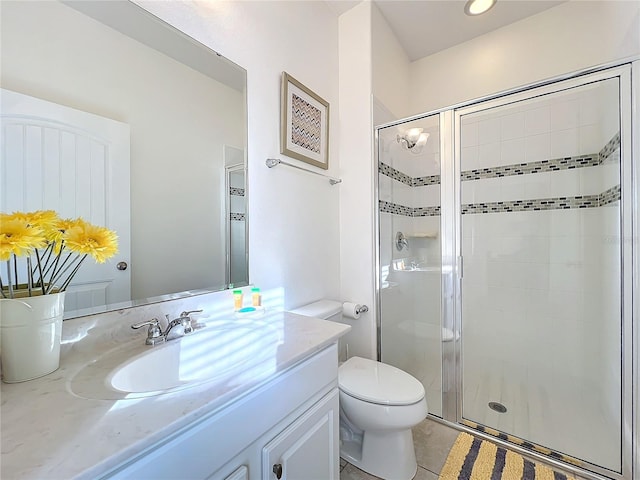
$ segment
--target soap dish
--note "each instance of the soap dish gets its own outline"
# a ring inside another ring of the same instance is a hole
[[[235,312],[235,316],[238,318],[245,318],[258,317],[263,316],[265,312],[265,308],[262,306],[252,307],[245,307]]]

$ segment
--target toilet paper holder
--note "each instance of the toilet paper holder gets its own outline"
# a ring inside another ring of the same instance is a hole
[[[360,307],[356,309],[356,313],[359,314],[365,313],[368,312],[369,309],[367,305],[361,305]]]

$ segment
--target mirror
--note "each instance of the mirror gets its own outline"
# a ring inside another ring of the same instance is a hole
[[[246,197],[246,71],[127,0],[108,1],[26,2],[3,1],[0,6],[2,51],[1,68],[3,135],[1,212],[53,209],[63,217],[79,217],[115,230],[120,239],[120,253],[101,266],[99,276],[90,278],[86,261],[67,293],[65,318],[208,291],[248,284]],[[106,124],[99,133],[81,123],[85,117],[92,126],[95,119]],[[40,116],[40,108],[66,117]],[[114,141],[107,135],[116,130],[123,133]],[[6,112],[8,103],[15,103],[18,111]]]

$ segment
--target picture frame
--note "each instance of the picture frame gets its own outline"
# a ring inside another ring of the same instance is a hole
[[[281,108],[281,153],[323,169],[328,170],[329,124],[329,103],[286,72],[282,73]]]

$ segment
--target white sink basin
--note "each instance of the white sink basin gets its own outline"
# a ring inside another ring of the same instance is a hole
[[[108,399],[132,399],[167,393],[215,380],[224,381],[241,372],[250,370],[252,375],[258,375],[269,370],[274,362],[281,332],[271,324],[258,320],[234,320],[213,322],[192,333],[153,347],[144,345],[144,335],[120,347],[113,349],[82,368],[70,381],[69,388],[74,394],[85,398]]]
[[[225,328],[204,329],[179,339],[171,340],[165,344],[151,348],[127,361],[112,371],[107,378],[107,384],[116,390],[124,392],[151,392],[171,389],[216,378],[242,367],[257,353],[246,347],[251,343],[252,332],[256,329],[248,326],[240,327],[230,325]]]

